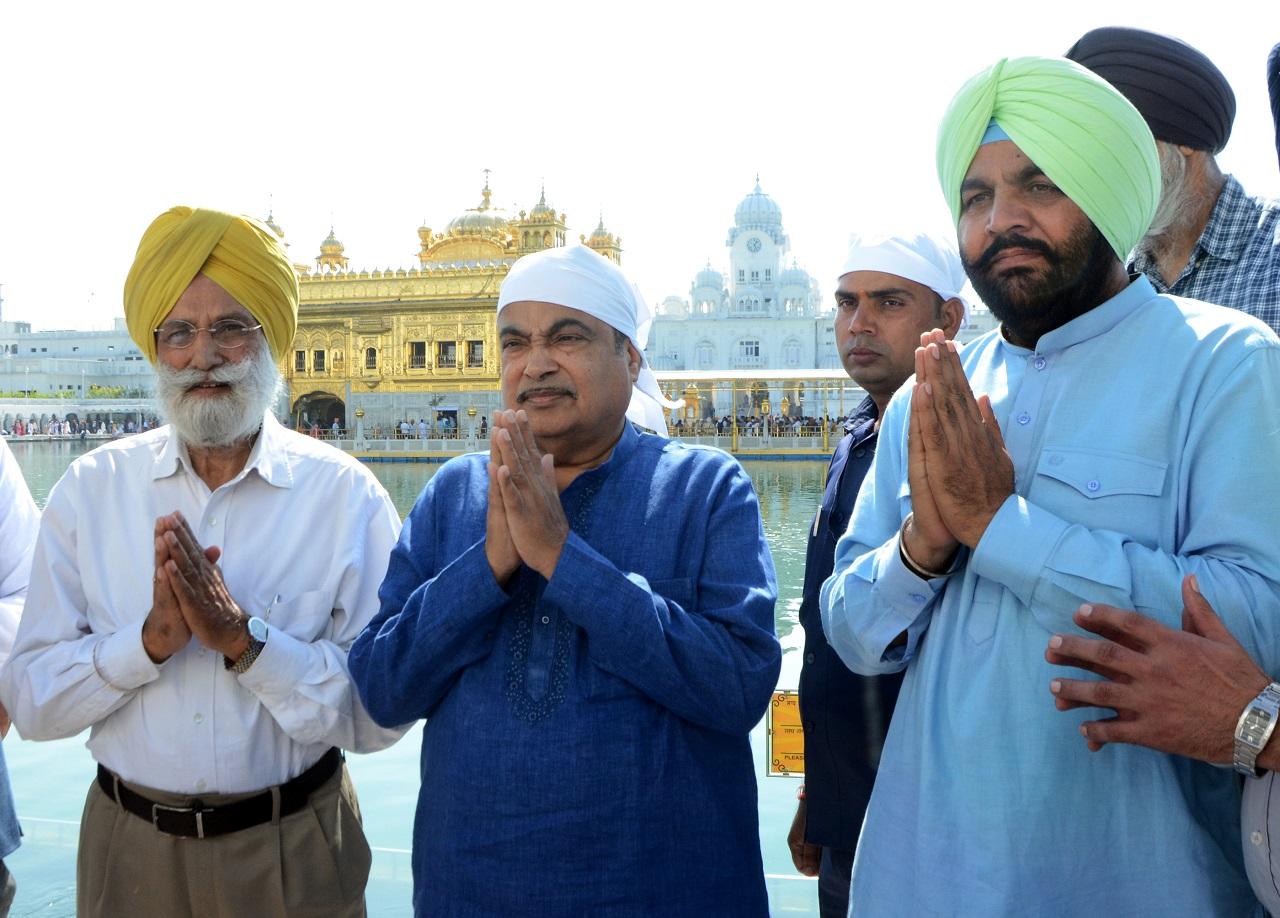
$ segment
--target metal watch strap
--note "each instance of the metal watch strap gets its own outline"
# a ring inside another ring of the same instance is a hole
[[[240,656],[236,661],[226,668],[237,674],[242,674],[250,668],[265,647],[265,643],[260,641],[251,641],[249,647]]]
[[[1233,765],[1238,772],[1251,777],[1259,777],[1256,767],[1256,760],[1269,741],[1276,727],[1277,720],[1280,716],[1280,684],[1272,682],[1244,709],[1237,723],[1234,738]]]
[[[237,674],[243,674],[251,667],[264,648],[267,635],[267,624],[262,618],[252,617],[245,623],[250,639],[249,645],[239,658],[233,661],[228,658],[224,657],[224,664],[226,669]]]

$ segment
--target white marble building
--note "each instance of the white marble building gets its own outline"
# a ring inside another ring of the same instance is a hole
[[[708,265],[693,279],[688,298],[672,296],[659,305],[645,353],[654,369],[683,371],[840,368],[831,325],[832,313],[823,309],[821,291],[816,280],[789,258],[789,240],[783,228],[781,209],[756,183],[755,189],[739,203],[726,243],[730,253],[727,276]]]

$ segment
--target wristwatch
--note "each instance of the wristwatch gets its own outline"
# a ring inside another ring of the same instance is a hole
[[[1253,777],[1261,776],[1256,767],[1256,760],[1269,741],[1275,729],[1277,720],[1280,716],[1280,684],[1273,682],[1264,689],[1243,711],[1238,721],[1234,736],[1233,766],[1241,774]]]
[[[264,647],[270,630],[265,620],[254,615],[248,619],[246,628],[250,638],[250,643],[247,649],[234,661],[224,657],[224,665],[226,669],[238,674],[244,673],[252,666]]]

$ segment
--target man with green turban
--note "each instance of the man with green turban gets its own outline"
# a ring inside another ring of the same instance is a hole
[[[400,526],[393,504],[371,473],[344,453],[282,427],[271,413],[282,383],[276,363],[293,340],[298,307],[297,279],[275,234],[256,220],[211,210],[176,207],[157,217],[143,236],[124,290],[125,315],[133,338],[155,366],[164,427],[105,445],[74,462],[50,494],[35,553],[26,608],[10,660],[0,674],[0,697],[24,738],[55,739],[90,730],[88,746],[99,765],[82,817],[77,867],[77,914],[84,916],[362,916],[370,854],[340,750],[371,751],[393,743],[403,731],[373,724],[352,685],[347,666],[348,647],[377,610],[377,591]]]
[[[865,675],[906,670],[859,844],[850,906],[855,915],[1243,915],[1254,909],[1239,847],[1239,788],[1232,773],[1142,748],[1112,745],[1091,753],[1078,734],[1086,712],[1057,713],[1044,648],[1096,602],[1139,610],[1177,627],[1183,578],[1192,575],[1245,646],[1275,667],[1280,661],[1280,553],[1269,511],[1280,503],[1280,479],[1272,468],[1280,441],[1280,340],[1260,321],[1233,310],[1157,294],[1147,278],[1130,279],[1122,261],[1145,230],[1160,194],[1159,168],[1151,133],[1134,107],[1102,79],[1064,59],[1005,59],[966,82],[952,102],[939,131],[937,166],[968,276],[1002,325],[958,352],[937,330],[921,338],[914,385],[903,387],[884,413],[878,452],[822,593],[823,626],[833,646],[851,668]]]

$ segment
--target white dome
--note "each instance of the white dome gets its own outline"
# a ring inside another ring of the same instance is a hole
[[[722,274],[714,269],[708,264],[705,268],[696,275],[694,286],[698,288],[707,288],[719,291],[724,288],[724,279]]]
[[[810,283],[810,275],[804,270],[793,263],[792,266],[782,271],[779,277],[779,282],[781,286],[796,286],[808,288]]]
[[[754,190],[741,201],[735,211],[735,222],[738,227],[759,226],[781,226],[782,220],[781,209],[773,199],[763,192],[757,180]]]

